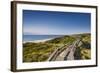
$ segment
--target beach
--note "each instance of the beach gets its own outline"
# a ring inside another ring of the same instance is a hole
[[[32,43],[36,43],[45,42],[53,39],[55,38],[48,38],[50,39],[45,39],[32,41],[25,41],[22,43],[28,43],[28,42]]]

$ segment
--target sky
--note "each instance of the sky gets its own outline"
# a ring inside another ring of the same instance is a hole
[[[27,10],[23,10],[23,34],[26,35],[64,35],[73,34],[86,33],[90,33],[91,31],[91,14],[89,13],[84,13],[68,12],[64,12],[48,11],[43,11]]]

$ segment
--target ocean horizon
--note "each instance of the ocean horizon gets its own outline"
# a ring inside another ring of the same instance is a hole
[[[48,39],[60,37],[65,35],[23,35],[23,42],[35,41],[40,40]]]

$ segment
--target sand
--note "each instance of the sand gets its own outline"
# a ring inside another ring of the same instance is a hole
[[[25,43],[29,42],[32,43],[36,43],[45,42],[53,39],[54,38],[51,38],[47,39],[39,40],[31,41],[22,42]]]

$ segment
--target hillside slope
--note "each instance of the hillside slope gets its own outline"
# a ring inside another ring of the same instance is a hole
[[[86,59],[90,59],[91,57],[91,46],[90,48],[91,44],[91,37],[90,33],[85,33],[83,34],[78,34],[70,35],[66,35],[59,37],[53,39],[45,42],[36,43],[26,42],[28,43],[23,43],[23,62],[37,62],[46,61],[53,52],[54,51],[58,48],[67,44],[72,44],[77,38],[81,38],[82,44],[77,46],[77,48],[74,55],[75,56],[75,60]]]

